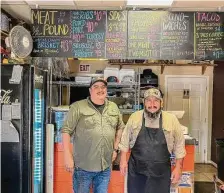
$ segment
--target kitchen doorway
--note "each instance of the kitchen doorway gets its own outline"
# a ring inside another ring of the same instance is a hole
[[[180,76],[170,75],[165,77],[165,101],[166,99],[165,109],[169,111],[185,111],[183,118],[179,119],[180,123],[188,128],[188,132],[190,136],[198,140],[198,144],[195,150],[195,163],[207,163],[207,155],[208,147],[207,143],[208,135],[208,85],[209,81],[208,77],[204,76]]]

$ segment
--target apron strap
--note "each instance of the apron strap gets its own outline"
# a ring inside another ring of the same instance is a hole
[[[145,114],[143,110],[142,123],[142,128],[145,127]]]
[[[159,129],[163,130],[162,119],[162,112],[160,113],[159,124]]]

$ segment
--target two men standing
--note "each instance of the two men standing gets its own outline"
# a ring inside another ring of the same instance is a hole
[[[183,162],[183,158],[186,154],[184,137],[177,119],[175,116],[161,110],[162,106],[162,93],[157,89],[150,89],[145,92],[144,101],[144,110],[138,111],[131,115],[125,128],[122,119],[122,117],[116,104],[106,99],[107,91],[107,83],[101,79],[97,79],[92,82],[90,86],[90,97],[84,100],[72,104],[62,130],[63,134],[63,142],[65,154],[65,161],[66,169],[72,173],[74,170],[73,183],[75,193],[89,193],[90,186],[93,184],[93,193],[107,193],[110,176],[112,161],[117,157],[118,145],[121,152],[120,170],[124,176],[128,170],[128,193],[168,193],[170,190],[170,183],[177,183],[181,176],[181,171]],[[170,155],[172,151],[176,156],[176,167],[171,175]],[[70,136],[74,135],[74,153],[69,151]],[[126,153],[131,149],[131,155],[128,161]]]

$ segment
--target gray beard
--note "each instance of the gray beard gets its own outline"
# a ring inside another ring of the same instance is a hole
[[[161,108],[157,111],[153,113],[149,112],[145,107],[144,110],[146,114],[148,117],[148,118],[153,119],[157,119],[159,116],[161,112]]]

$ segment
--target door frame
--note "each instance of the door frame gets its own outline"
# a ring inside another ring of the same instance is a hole
[[[205,116],[206,122],[204,122],[205,134],[203,140],[203,145],[205,153],[204,154],[204,158],[203,163],[208,163],[210,160],[210,158],[208,158],[208,153],[210,148],[211,150],[211,144],[210,142],[208,147],[208,140],[212,141],[211,140],[211,136],[209,134],[209,127],[208,123],[209,119],[209,107],[208,109],[209,103],[209,76],[195,75],[165,75],[165,109],[167,109],[167,101],[168,83],[168,79],[171,78],[200,78],[206,79],[206,97],[205,101],[206,101],[205,107],[206,111]],[[211,152],[210,153],[211,155]]]

